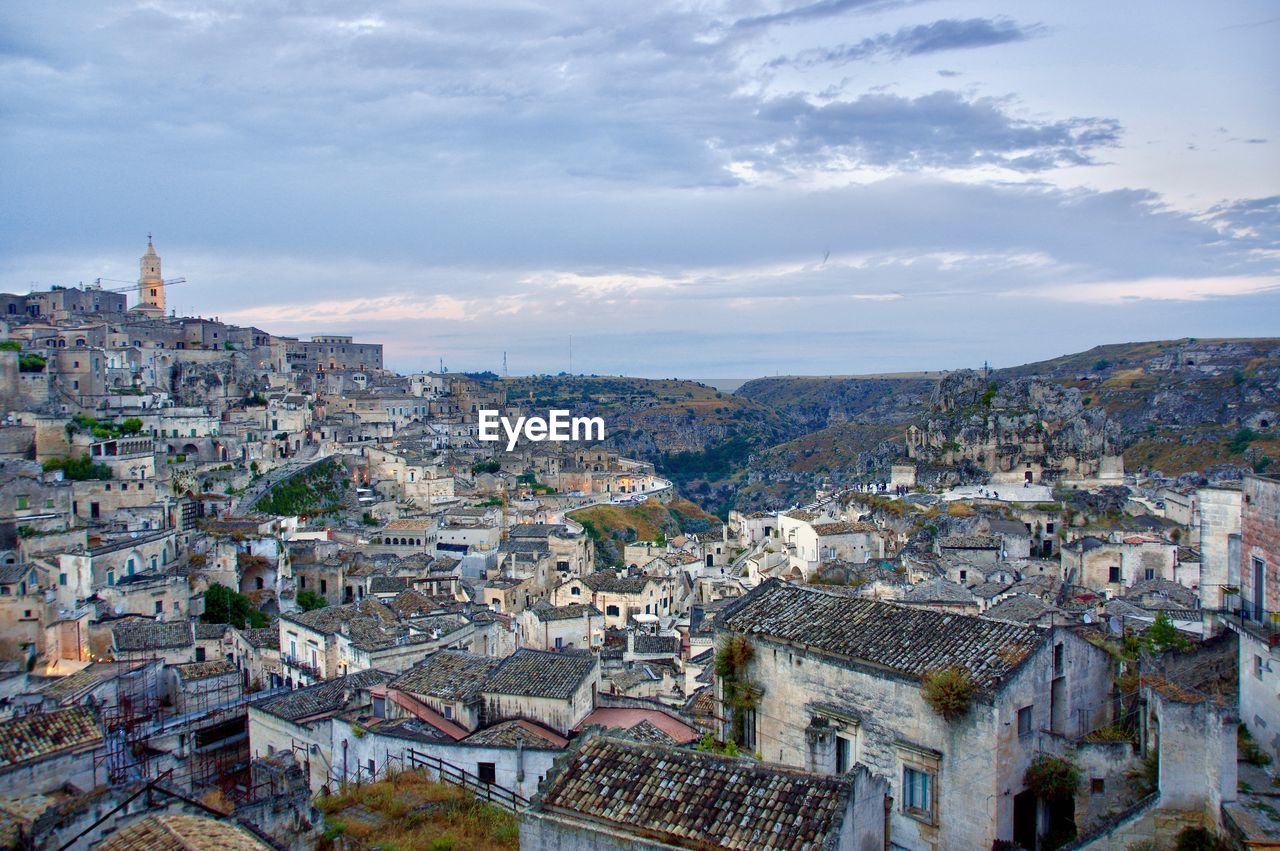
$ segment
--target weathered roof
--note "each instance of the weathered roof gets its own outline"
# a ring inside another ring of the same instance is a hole
[[[874,525],[863,522],[855,522],[839,521],[829,523],[813,524],[814,531],[820,536],[829,536],[858,533],[872,533],[876,531]]]
[[[188,681],[237,673],[238,670],[233,662],[223,659],[196,662],[174,665],[174,668],[182,679]]]
[[[482,689],[484,693],[563,699],[570,698],[585,679],[593,674],[597,665],[593,653],[582,651],[553,652],[522,648],[503,660],[488,678]]]
[[[1176,582],[1161,578],[1136,582],[1124,593],[1123,598],[1127,601],[1145,608],[1165,608],[1192,609],[1198,607],[1198,597],[1195,592]]]
[[[940,577],[926,580],[910,588],[903,596],[903,602],[916,603],[932,603],[969,604],[976,603],[976,598],[970,590],[959,584]]]
[[[539,620],[546,622],[588,617],[601,617],[602,613],[594,606],[590,604],[574,603],[569,605],[554,607],[537,607],[533,609],[534,613]]]
[[[128,620],[114,625],[112,631],[115,648],[122,652],[173,649],[193,646],[194,642],[192,622],[186,621]]]
[[[972,534],[970,535],[952,535],[941,538],[938,543],[941,548],[956,549],[999,549],[999,543],[993,536]]]
[[[389,686],[409,693],[459,701],[467,700],[480,691],[487,677],[500,663],[500,659],[455,649],[441,649],[393,679]]]
[[[103,734],[97,718],[90,710],[82,706],[74,706],[47,712],[16,716],[0,723],[0,771],[69,749],[95,745],[103,740]]]
[[[641,704],[634,706],[614,706],[597,708],[576,725],[575,730],[580,731],[594,725],[608,728],[634,731],[637,726],[643,724],[661,731],[667,741],[679,744],[687,744],[700,738],[700,732],[692,725],[675,717],[667,711],[647,707]]]
[[[978,689],[989,689],[1019,666],[1046,637],[1045,631],[976,617],[833,594],[825,591],[769,580],[730,606],[717,617],[717,628],[734,632],[778,638],[838,656],[863,661],[916,678],[932,669],[954,666],[966,668]]]
[[[1011,583],[994,580],[990,580],[974,586],[969,589],[974,596],[981,599],[991,599],[1008,589]]]
[[[389,681],[393,675],[374,669],[368,669],[347,676],[326,680],[311,686],[264,698],[251,704],[253,708],[292,722],[338,712],[345,708],[350,691],[366,688]]]
[[[207,817],[175,813],[164,813],[146,817],[109,836],[95,847],[100,851],[270,851],[271,847],[231,821],[222,821]]]
[[[656,654],[675,655],[679,654],[681,641],[679,636],[665,636],[646,633],[639,633],[634,636],[633,643],[633,652],[640,654]]]
[[[588,739],[552,770],[537,802],[542,809],[582,815],[646,837],[680,846],[772,851],[821,848],[828,838],[838,833],[854,786],[851,776],[820,776],[702,752],[599,735]]]
[[[1015,594],[993,606],[984,613],[985,617],[1006,621],[1022,623],[1032,623],[1049,609],[1049,605],[1036,596],[1025,594]]]
[[[641,593],[649,582],[656,578],[648,576],[620,577],[610,571],[603,571],[586,575],[580,579],[584,585],[594,591],[612,593],[634,594]]]
[[[1024,523],[1014,520],[1003,518],[992,518],[987,521],[988,528],[991,534],[1014,537],[1030,537],[1031,534]]]
[[[522,719],[517,719],[502,722],[475,732],[463,739],[463,743],[513,748],[519,746],[526,748],[549,750],[560,750],[567,746],[568,740],[554,731],[533,722]]]
[[[280,649],[278,625],[264,628],[247,628],[239,631],[246,643],[255,648],[262,649]]]

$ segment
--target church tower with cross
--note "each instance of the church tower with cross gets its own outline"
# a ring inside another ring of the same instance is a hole
[[[136,309],[147,313],[163,316],[165,312],[165,284],[161,272],[161,260],[154,248],[150,234],[148,234],[148,244],[145,252],[140,261],[141,273],[139,284],[140,302]]]

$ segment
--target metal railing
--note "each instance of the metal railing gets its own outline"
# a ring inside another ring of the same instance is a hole
[[[404,759],[406,765],[413,768],[424,768],[435,773],[440,781],[465,788],[473,793],[476,797],[515,813],[528,809],[530,801],[513,790],[494,782],[487,782],[462,768],[435,756],[422,753],[410,748],[405,752]]]

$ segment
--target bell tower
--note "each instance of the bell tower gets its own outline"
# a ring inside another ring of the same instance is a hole
[[[161,258],[157,255],[153,245],[151,235],[148,233],[148,243],[146,251],[140,261],[141,274],[139,282],[140,303],[137,307],[148,312],[155,312],[163,316],[165,310],[165,285],[161,272]]]

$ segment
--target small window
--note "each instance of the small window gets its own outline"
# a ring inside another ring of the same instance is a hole
[[[1091,794],[1098,795],[1105,793],[1105,782],[1104,778],[1091,778]]]
[[[1150,568],[1146,568],[1144,572],[1145,579],[1149,581],[1155,579],[1155,574],[1154,569]]]
[[[1109,582],[1114,584],[1122,582],[1121,575],[1121,568],[1118,566],[1111,566],[1109,569]]]
[[[28,508],[28,497],[24,495],[16,496],[16,510],[24,510]]]
[[[206,648],[197,646],[195,649],[195,662],[202,662],[206,661]]]
[[[157,615],[163,613],[163,600],[158,600],[154,602],[154,610]]]
[[[577,586],[573,586],[570,592],[572,596],[581,596],[581,588]]]
[[[959,570],[959,580],[963,582],[967,579],[967,570]]]
[[[451,720],[453,719],[453,709],[452,705],[445,705],[443,708],[443,714],[446,719]]]
[[[477,765],[477,775],[481,783],[490,784],[496,783],[496,764],[491,762],[479,762]]]
[[[1262,657],[1259,655],[1255,654],[1253,670],[1255,678],[1259,680],[1263,679],[1263,675],[1264,667]]]
[[[1029,705],[1018,710],[1017,716],[1018,732],[1019,737],[1024,737],[1030,735],[1033,731],[1033,706]]]
[[[609,605],[606,609],[606,615],[613,617],[616,617],[620,615],[620,611],[618,605]]]
[[[1054,676],[1061,676],[1064,672],[1064,644],[1060,642],[1054,646],[1053,657]]]
[[[902,806],[903,812],[914,817],[932,821],[933,786],[934,776],[930,773],[909,767],[904,767],[903,772]]]

